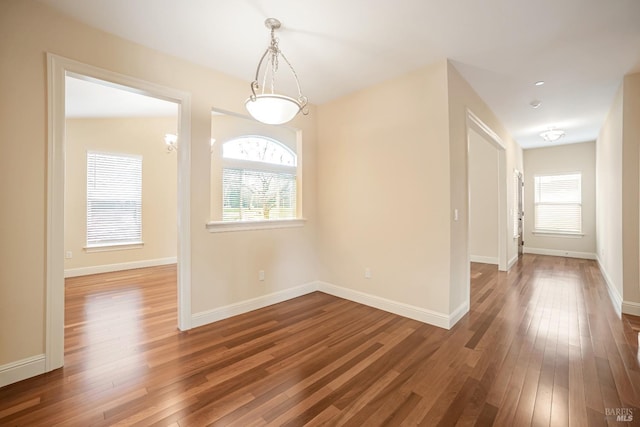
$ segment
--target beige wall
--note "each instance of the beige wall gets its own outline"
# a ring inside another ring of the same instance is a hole
[[[176,152],[168,153],[164,141],[164,134],[169,133],[177,134],[177,117],[165,118],[118,118],[66,119],[65,207],[65,251],[72,251],[73,258],[65,260],[65,270],[137,261],[162,259],[176,257],[177,204],[176,197],[177,171]],[[144,247],[132,249],[91,252],[85,252],[86,239],[86,159],[87,151],[99,151],[112,153],[135,154],[143,157],[142,195],[142,226]]]
[[[595,256],[596,251],[595,184],[596,152],[594,141],[584,143],[572,144],[524,150],[524,172],[525,184],[524,197],[525,203],[524,234],[525,248],[555,250],[571,252],[578,252]],[[582,229],[584,236],[580,237],[568,236],[553,236],[533,233],[534,225],[534,176],[539,175],[548,175],[568,173],[580,172],[582,176]]]
[[[468,201],[467,168],[467,110],[471,111],[497,135],[505,146],[506,168],[506,188],[507,206],[513,206],[513,169],[522,170],[522,149],[511,137],[495,115],[459,73],[453,64],[448,63],[447,71],[450,143],[450,172],[451,192],[449,214],[451,218],[454,209],[459,209],[460,221],[453,221],[450,231],[450,242],[451,260],[450,267],[451,285],[450,310],[453,311],[460,307],[469,297],[469,283],[470,277],[468,257]],[[506,244],[507,260],[517,257],[517,242],[509,237]],[[513,217],[508,217],[508,237],[513,235]]]
[[[623,89],[621,85],[596,142],[596,217],[597,253],[601,266],[611,282],[622,298],[622,259],[622,175],[621,171],[622,159],[622,131],[623,127],[622,112]]]
[[[622,311],[640,316],[639,253],[640,234],[639,230],[640,214],[639,203],[640,173],[640,73],[624,76],[623,83],[616,96],[596,143],[597,231],[597,252],[603,271],[623,302]]]
[[[486,105],[449,62],[443,60],[420,70],[355,93],[319,107],[318,181],[319,247],[322,269],[320,278],[333,284],[448,315],[464,306],[469,296],[467,149],[467,107],[499,135],[506,146],[506,170],[522,169],[522,152]],[[507,250],[511,258],[517,254],[516,242],[509,241]],[[364,268],[371,268],[372,279],[364,279]],[[460,221],[453,221],[454,208],[460,211]],[[510,195],[512,182],[506,184]]]
[[[471,129],[469,133],[469,198],[470,202],[469,221],[469,250],[472,261],[498,264],[498,152],[496,147],[475,131]]]
[[[191,192],[192,312],[197,313],[317,280],[315,250],[315,134],[315,107],[311,107],[309,116],[297,118],[292,125],[303,129],[303,159],[305,177],[302,186],[306,224],[302,228],[221,233],[209,233],[204,226],[210,218],[210,141],[212,107],[243,113],[249,87],[248,83],[152,50],[80,24],[35,1],[5,0],[0,3],[0,94],[0,138],[3,142],[3,154],[0,158],[0,180],[17,185],[3,185],[0,196],[6,202],[0,210],[0,260],[0,365],[44,353],[44,340],[47,135],[46,70],[45,52],[49,52],[112,71],[191,93],[191,129],[192,133]],[[259,283],[257,275],[259,268],[266,271],[266,280]]]
[[[622,235],[623,255],[623,302],[634,304],[633,314],[640,315],[640,303],[639,260],[640,256],[639,245],[640,234],[639,230],[640,212],[639,207],[640,197],[639,173],[640,167],[640,73],[625,76],[623,83],[624,92],[623,99],[623,135],[622,158],[622,217],[623,231]],[[623,310],[627,308],[623,306]]]
[[[449,189],[446,71],[445,60],[423,69],[352,94],[319,107],[318,183],[318,235],[322,269],[321,279],[336,285],[442,313],[448,313],[449,251]],[[364,279],[364,268],[371,268],[371,279]]]

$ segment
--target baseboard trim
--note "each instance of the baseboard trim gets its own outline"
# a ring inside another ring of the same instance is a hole
[[[618,316],[620,316],[623,311],[623,302],[622,297],[619,292],[615,285],[611,279],[607,271],[604,267],[599,256],[596,257],[599,269],[604,279],[607,286],[607,290],[611,301]]]
[[[2,387],[32,377],[45,373],[45,354],[39,355],[23,359],[7,364],[0,366],[0,387]]]
[[[497,257],[491,257],[475,255],[470,255],[470,261],[476,263],[480,263],[498,265],[499,261]]]
[[[303,285],[269,294],[206,311],[196,313],[192,315],[192,327],[197,327],[262,308],[304,295],[311,293],[317,290],[317,282],[311,282]]]
[[[460,320],[468,313],[470,308],[469,302],[468,300],[464,302],[456,309],[449,315],[449,327],[446,329],[450,329]]]
[[[316,281],[299,286],[209,310],[193,314],[192,319],[192,327],[198,327],[285,301],[317,291],[349,300],[361,304],[446,329],[453,327],[469,310],[468,301],[462,304],[449,315],[361,292],[320,281]]]
[[[621,305],[621,309],[622,313],[630,315],[639,316],[640,316],[640,303],[633,302],[629,301],[623,301]]]
[[[519,255],[517,254],[509,260],[508,263],[507,267],[507,271],[511,269],[516,262],[518,261],[519,257]]]
[[[338,286],[325,282],[318,282],[318,290],[322,292],[342,298],[365,305],[425,323],[446,329],[450,329],[453,324],[451,321],[451,316],[438,312],[395,301],[369,294]]]
[[[597,258],[595,253],[580,252],[540,248],[524,247],[524,253],[541,255],[545,255],[563,257],[575,258],[596,260]]]
[[[177,263],[177,257],[167,257],[169,258],[164,258],[129,262],[96,266],[69,269],[65,269],[64,274],[65,278],[82,276],[96,274],[142,268],[165,265],[173,264]]]

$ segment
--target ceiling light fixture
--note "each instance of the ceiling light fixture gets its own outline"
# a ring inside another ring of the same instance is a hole
[[[541,105],[541,101],[537,100],[534,100],[530,102],[530,106],[535,109],[539,108]]]
[[[308,114],[307,104],[308,100],[302,93],[299,81],[295,70],[280,49],[278,45],[279,40],[275,38],[275,30],[281,28],[281,22],[274,18],[268,18],[265,22],[265,26],[270,29],[271,41],[261,58],[256,69],[255,79],[251,84],[252,95],[246,100],[245,105],[252,117],[261,122],[268,124],[281,124],[291,121],[301,110],[304,115]],[[275,80],[280,58],[286,63],[294,77],[298,92],[297,99],[284,95],[275,93]],[[260,72],[266,58],[266,63],[261,79]]]
[[[541,86],[545,84],[545,81],[540,80],[540,81],[535,82],[535,86]]]
[[[565,132],[563,130],[559,129],[554,129],[552,128],[544,132],[540,133],[540,135],[545,141],[550,142],[554,142],[565,136]]]

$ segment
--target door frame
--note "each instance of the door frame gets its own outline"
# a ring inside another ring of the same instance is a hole
[[[514,169],[514,173],[515,177],[514,184],[516,187],[516,191],[514,195],[516,199],[514,204],[517,205],[517,212],[512,213],[518,217],[517,240],[516,238],[517,246],[517,257],[519,258],[524,252],[524,177],[523,173],[517,169]]]
[[[181,91],[65,58],[51,53],[47,53],[47,92],[48,96],[47,175],[46,274],[45,331],[45,371],[50,371],[63,366],[64,362],[64,196],[65,156],[65,77],[69,74],[80,76],[88,81],[97,80],[137,93],[173,102],[179,104],[178,129],[181,138],[178,153],[177,179],[177,250],[178,272],[177,278],[178,310],[178,329],[183,330],[191,329],[191,282],[190,185],[191,94]]]
[[[475,114],[467,108],[467,157],[467,212],[470,205],[469,164],[469,153],[470,145],[469,130],[472,129],[482,136],[497,149],[498,153],[498,271],[508,271],[508,223],[509,213],[507,201],[507,172],[506,147],[501,138]],[[467,264],[470,265],[470,251],[469,240],[470,216],[467,214]],[[467,281],[470,291],[470,277]]]

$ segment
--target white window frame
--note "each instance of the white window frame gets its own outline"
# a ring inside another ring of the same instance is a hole
[[[554,236],[579,237],[584,236],[583,231],[583,209],[582,178],[582,171],[577,171],[575,172],[568,172],[552,173],[536,174],[534,177],[534,225],[533,234]],[[579,202],[539,202],[538,200],[539,196],[537,188],[537,182],[539,178],[550,177],[570,176],[576,174],[579,178],[579,192],[580,198]],[[540,228],[538,225],[538,205],[579,206],[580,210],[579,211],[579,230],[562,229]]]
[[[142,237],[143,233],[142,214],[142,197],[143,183],[142,179],[143,157],[139,155],[124,153],[119,153],[88,150],[86,155],[87,163],[86,177],[87,181],[86,204],[86,241],[85,252],[98,252],[114,250],[133,249],[142,247],[144,244]],[[138,202],[140,207],[138,215],[137,224],[139,228],[136,234],[139,235],[128,239],[115,239],[111,241],[96,242],[90,240],[90,217],[89,210],[90,203],[89,174],[89,161],[91,155],[95,155],[110,156],[114,158],[125,158],[139,160],[140,169],[139,188],[139,200]]]
[[[301,190],[300,175],[300,155],[283,143],[271,137],[262,135],[243,135],[228,140],[223,145],[239,139],[250,138],[257,138],[267,140],[280,146],[291,153],[295,161],[295,165],[291,166],[259,161],[229,158],[225,158],[221,149],[221,168],[220,173],[224,175],[224,169],[230,168],[235,169],[242,169],[256,171],[262,171],[272,173],[285,173],[293,175],[296,181],[295,208],[295,216],[291,218],[283,218],[252,220],[229,220],[211,221],[207,223],[207,229],[211,232],[219,232],[253,230],[277,228],[287,228],[303,226],[306,220],[299,216],[301,211],[299,204],[301,199],[299,194]],[[220,197],[224,198],[224,192],[222,187]],[[224,209],[224,201],[221,205],[221,209]],[[221,183],[225,180],[221,178]],[[222,210],[220,213],[222,219]]]

